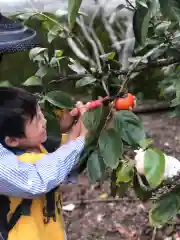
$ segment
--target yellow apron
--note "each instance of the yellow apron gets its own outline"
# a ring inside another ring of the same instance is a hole
[[[65,235],[64,224],[62,214],[62,209],[60,193],[56,192],[55,193],[56,215],[56,223],[51,217],[49,223],[44,224],[44,220],[45,218],[43,214],[43,209],[45,205],[46,201],[45,195],[42,195],[32,200],[31,211],[30,216],[21,216],[16,224],[9,233],[8,240],[25,240],[23,239],[30,240],[66,240]],[[41,153],[25,153],[19,156],[17,156],[21,162],[35,163],[44,156],[47,152],[43,146],[41,146]],[[20,198],[10,197],[10,210],[8,216],[10,218],[19,204],[23,200]],[[58,213],[58,209],[60,209],[60,213]]]

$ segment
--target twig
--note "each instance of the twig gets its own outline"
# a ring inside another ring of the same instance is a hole
[[[100,198],[94,199],[85,199],[70,201],[65,201],[64,200],[63,205],[74,204],[86,204],[101,203],[117,202],[127,201],[130,202],[136,202],[136,201],[140,202],[140,200],[135,198],[115,198],[111,197],[113,198],[99,199]],[[156,198],[152,198],[149,200],[156,200]]]
[[[136,10],[136,9],[133,5],[129,0],[126,0],[126,1],[129,5],[130,6],[134,9],[132,10]]]
[[[145,65],[140,66],[135,69],[132,70],[131,73],[135,73],[142,72],[142,71],[154,68],[158,68],[180,63],[180,59],[174,59],[166,60],[168,59],[165,59],[161,60],[149,63]],[[92,75],[90,74],[82,74],[76,75],[78,74],[72,74],[74,75],[69,75],[65,77],[61,77],[59,76],[53,77],[57,79],[51,81],[50,84],[55,83],[57,83],[68,80],[70,81],[73,80],[77,80],[83,77],[90,76]],[[115,75],[116,76],[122,75],[126,75],[130,72],[127,70],[111,70],[111,73]],[[101,77],[103,74],[103,73],[98,75]]]
[[[105,28],[108,34],[112,44],[115,48],[119,56],[118,59],[120,62],[120,55],[119,55],[121,50],[121,47],[118,43],[119,41],[115,33],[114,32],[113,28],[111,26],[108,22],[105,16],[104,17],[104,13],[102,13],[102,20]]]
[[[90,22],[89,27],[89,28],[93,28],[94,21],[100,11],[101,7],[102,6],[98,6],[98,7],[94,13]]]
[[[153,240],[157,239],[156,238],[157,229],[156,226],[153,230],[152,239]]]
[[[98,47],[100,52],[102,55],[106,53],[105,52],[100,40],[99,39],[96,34],[94,30],[92,29],[90,29],[90,31],[92,35],[92,36],[94,39]]]

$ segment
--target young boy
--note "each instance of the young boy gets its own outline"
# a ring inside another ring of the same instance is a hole
[[[1,87],[0,90],[0,141],[2,145],[17,155],[17,156],[22,163],[25,162],[36,164],[36,162],[44,156],[47,152],[43,145],[47,141],[46,126],[46,121],[35,97],[31,94],[23,90],[15,88]],[[44,195],[40,195],[34,200],[11,197],[11,196],[3,197],[3,202],[1,199],[0,213],[1,218],[0,225],[0,232],[4,234],[3,238],[8,235],[8,240],[18,240],[26,238],[26,240],[49,240],[47,239],[55,240],[57,239],[62,240],[66,238],[62,216],[61,201],[60,193],[59,193],[54,190]],[[84,129],[85,133],[86,135],[86,129]]]

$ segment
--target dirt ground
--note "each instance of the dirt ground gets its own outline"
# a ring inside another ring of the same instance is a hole
[[[64,211],[68,239],[73,240],[117,240],[121,239],[134,240],[147,240],[152,239],[153,230],[148,223],[148,219],[147,210],[138,199],[135,199],[134,194],[130,192],[128,195],[128,199],[117,202],[104,202],[79,205],[80,204],[75,204],[75,208],[72,212]],[[154,140],[158,148],[159,148],[168,154],[176,157],[180,159],[180,118],[171,118],[165,113],[158,113],[154,114],[140,116],[143,120],[144,124],[150,135]],[[63,200],[66,201],[71,202],[82,199],[95,199],[99,198],[100,194],[109,192],[109,183],[105,182],[100,190],[94,186],[89,186],[86,176],[83,176],[78,185],[68,186],[63,194]],[[180,232],[180,226],[178,223],[174,230],[172,226],[167,226],[157,231],[155,239],[160,240],[164,239],[171,240],[175,233]]]

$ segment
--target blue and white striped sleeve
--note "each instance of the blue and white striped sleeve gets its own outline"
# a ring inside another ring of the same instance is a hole
[[[24,163],[19,161],[15,155],[6,149],[0,144],[0,194],[3,194],[11,196],[16,196],[24,198],[32,198],[38,195],[46,193],[56,187],[65,180],[73,168],[77,164],[80,155],[83,149],[84,149],[85,139],[84,137],[80,137],[75,140],[63,145],[58,149],[54,152],[48,154],[41,159],[35,164]]]

